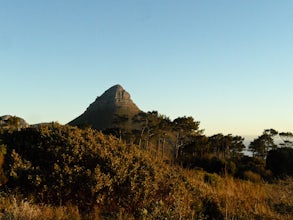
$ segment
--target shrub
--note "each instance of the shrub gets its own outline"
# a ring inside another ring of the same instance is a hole
[[[281,202],[276,204],[275,203],[274,208],[278,213],[283,214],[289,214],[293,216],[293,204],[287,204],[283,202]]]
[[[289,176],[293,176],[293,149],[285,147],[286,148],[280,148],[273,150],[269,151],[266,160],[266,164],[267,168],[271,170],[274,174],[275,175],[279,177],[283,177],[287,175]]]
[[[204,215],[206,219],[217,220],[224,220],[224,216],[220,209],[219,204],[219,202],[215,201],[215,199],[207,197],[203,201],[203,215]]]
[[[259,183],[263,181],[261,176],[258,174],[253,172],[253,171],[247,170],[249,171],[245,171],[244,174],[244,179],[248,180],[255,183]]]
[[[216,174],[212,174],[206,173],[204,176],[204,182],[210,184],[212,186],[216,187],[219,182],[220,177]]]
[[[102,216],[111,216],[116,219],[120,216],[132,216],[136,219],[147,214],[151,218],[156,218],[153,213],[170,218],[176,216],[194,216],[191,206],[198,201],[197,196],[190,193],[186,187],[190,187],[187,180],[161,162],[156,162],[145,152],[138,149],[134,146],[127,146],[112,136],[107,136],[91,129],[82,130],[71,126],[63,126],[54,123],[49,125],[24,129],[10,133],[5,133],[3,140],[7,146],[4,169],[8,179],[6,187],[12,190],[16,189],[26,197],[30,196],[34,198],[36,202],[62,206],[68,204],[76,205],[82,213],[92,213],[94,209]],[[184,201],[189,201],[187,205]]]
[[[266,169],[265,165],[265,161],[262,159],[253,157],[245,156],[239,161],[237,161],[237,171],[235,174],[236,177],[239,178],[243,179],[247,179],[246,175],[245,177],[245,172],[250,171],[254,173],[259,175],[262,179],[266,180],[270,180],[272,175],[270,171],[271,170]]]

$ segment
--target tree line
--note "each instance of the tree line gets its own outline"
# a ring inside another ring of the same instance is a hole
[[[265,129],[261,135],[251,141],[247,149],[243,142],[244,138],[240,136],[231,134],[225,135],[221,133],[208,136],[204,134],[204,130],[200,129],[200,122],[189,116],[178,117],[173,120],[166,116],[158,113],[157,111],[151,111],[146,113],[142,112],[134,116],[131,120],[135,126],[129,127],[123,126],[125,121],[129,120],[127,116],[117,115],[115,119],[115,127],[101,131],[105,134],[110,134],[115,136],[123,143],[129,145],[135,145],[139,148],[150,153],[154,159],[173,164],[178,164],[186,168],[196,169],[200,168],[209,172],[224,173],[229,173],[237,177],[244,178],[251,178],[246,176],[248,172],[256,174],[265,179],[274,176],[283,176],[292,174],[291,165],[292,158],[291,153],[293,146],[293,134],[290,132],[279,132],[273,129]],[[18,129],[19,122],[17,117],[13,117],[9,120],[10,126],[6,125],[5,130],[13,130]],[[243,150],[250,150],[251,156],[245,155]],[[0,150],[4,152],[5,148],[0,144]]]
[[[211,197],[206,197],[204,193],[199,192],[183,174],[181,166],[186,169],[202,169],[208,172],[231,176],[252,181],[272,180],[277,177],[293,176],[293,163],[292,134],[288,132],[278,132],[272,129],[267,129],[248,146],[253,156],[243,155],[244,144],[241,136],[218,134],[206,136],[199,126],[199,122],[190,117],[179,117],[173,120],[155,111],[137,115],[134,119],[142,126],[132,130],[121,127],[115,127],[102,132],[114,135],[106,135],[99,131],[88,128],[81,129],[66,125],[55,123],[19,129],[16,120],[12,119],[10,127],[0,128],[0,176],[1,192],[18,192],[25,198],[31,197],[36,201],[44,204],[63,205],[70,204],[77,205],[82,212],[88,213],[94,208],[98,208],[104,217],[115,214],[116,218],[119,212],[131,213],[134,219],[144,218],[151,219],[196,219],[213,216],[219,219],[219,204]],[[204,174],[204,182],[213,184],[213,175]],[[277,137],[282,140],[279,144],[275,143]]]
[[[290,174],[289,162],[285,162],[282,169],[279,167],[280,163],[273,162],[277,156],[280,160],[280,155],[289,155],[293,147],[293,134],[290,132],[279,132],[274,129],[265,129],[261,135],[251,141],[247,149],[244,143],[244,137],[237,135],[227,134],[227,135],[220,133],[209,136],[204,134],[204,130],[200,129],[200,122],[189,116],[178,117],[173,120],[166,116],[158,113],[157,111],[152,111],[145,113],[141,113],[133,117],[132,120],[137,125],[136,129],[122,127],[124,117],[117,117],[116,122],[116,127],[103,131],[117,136],[126,143],[136,144],[142,149],[152,152],[154,158],[178,164],[186,168],[202,168],[210,172],[222,173],[227,172],[241,178],[251,178],[244,175],[254,172],[262,178],[267,178],[277,175],[277,176]],[[293,160],[291,156],[287,157],[281,157],[283,161]],[[250,152],[251,156],[243,154],[245,150]],[[274,171],[273,174],[269,171]]]

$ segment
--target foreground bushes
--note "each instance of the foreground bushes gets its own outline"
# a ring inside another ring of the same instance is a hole
[[[27,198],[31,198],[36,202],[61,206],[69,204],[78,206],[80,212],[90,212],[94,209],[99,209],[101,215],[115,215],[120,212],[129,213],[135,218],[143,216],[154,217],[158,215],[168,218],[186,217],[191,218],[202,210],[191,210],[200,200],[196,194],[190,193],[185,182],[181,182],[181,176],[164,164],[154,161],[144,152],[133,146],[126,146],[117,139],[111,136],[106,136],[96,131],[89,129],[83,130],[73,127],[59,125],[54,123],[49,125],[24,129],[17,131],[4,133],[2,137],[3,143],[6,147],[4,170],[8,180],[5,184],[6,188],[20,193]]]
[[[253,219],[263,217],[270,219],[289,219],[293,216],[288,211],[292,206],[292,181],[288,181],[289,184],[274,188],[264,183],[254,183],[235,180],[227,176],[223,178],[215,174],[210,174],[200,171],[188,171],[181,168],[167,165],[150,157],[148,153],[139,149],[135,146],[128,146],[111,136],[106,136],[96,131],[90,129],[82,130],[68,126],[54,124],[32,128],[28,128],[12,132],[5,132],[0,138],[5,149],[3,153],[3,174],[2,191],[6,192],[5,196],[0,195],[1,219],[59,219],[51,213],[57,213],[65,219],[208,219]],[[284,188],[288,189],[282,196],[278,197]],[[35,216],[21,218],[20,213],[27,216]],[[17,199],[12,198],[13,193],[17,195]]]
[[[288,147],[282,147],[284,148],[280,148],[269,151],[266,160],[267,169],[268,168],[273,172],[275,176],[281,177],[288,176],[293,176],[293,149]]]

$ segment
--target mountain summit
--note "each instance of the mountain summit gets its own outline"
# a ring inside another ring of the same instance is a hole
[[[71,125],[80,127],[89,126],[93,128],[102,130],[110,128],[114,128],[119,123],[120,127],[122,123],[126,127],[130,127],[132,122],[131,120],[133,116],[141,112],[141,111],[135,104],[131,99],[130,94],[120,85],[115,85],[107,90],[91,104],[89,106],[84,113],[69,123]]]

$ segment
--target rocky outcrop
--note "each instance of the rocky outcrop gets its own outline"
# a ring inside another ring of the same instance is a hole
[[[7,129],[11,128],[18,129],[25,128],[29,127],[29,124],[23,119],[19,117],[15,116],[7,115],[5,115],[0,117],[0,128]]]
[[[129,93],[123,89],[123,87],[119,85],[115,85],[103,93],[102,96],[98,97],[97,98],[87,109],[87,111],[94,111],[102,109],[112,109],[117,110],[117,108],[127,108],[128,110],[135,111],[140,111],[136,105],[133,102],[130,97]]]
[[[130,94],[120,85],[115,85],[107,90],[90,105],[83,114],[78,117],[70,122],[68,123],[73,126],[84,127],[89,126],[95,129],[103,130],[109,128],[120,127],[131,128],[133,125],[132,120],[131,120],[133,116],[141,112],[141,111],[135,104],[131,99]]]

